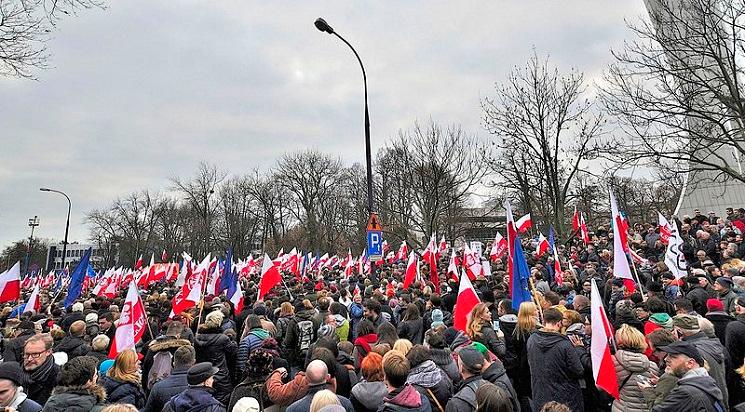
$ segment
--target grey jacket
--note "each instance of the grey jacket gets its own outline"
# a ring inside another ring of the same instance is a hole
[[[648,407],[643,394],[641,390],[637,384],[642,376],[648,379],[653,377],[657,377],[659,373],[657,365],[652,362],[643,354],[622,350],[618,350],[613,357],[614,365],[617,379],[620,390],[620,395],[619,399],[613,401],[612,408],[612,412],[646,412]]]
[[[726,380],[726,366],[729,362],[728,357],[725,353],[725,350],[717,338],[708,338],[702,331],[693,335],[683,338],[683,340],[693,343],[701,354],[708,366],[708,373],[714,380],[722,393],[725,407],[725,410],[728,410],[728,390]]]

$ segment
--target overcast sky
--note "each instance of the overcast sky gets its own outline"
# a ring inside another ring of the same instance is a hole
[[[314,29],[313,21],[321,15],[356,47],[367,67],[373,152],[401,128],[409,128],[415,120],[462,125],[467,132],[484,137],[479,100],[493,93],[494,83],[503,80],[513,65],[523,65],[534,48],[564,70],[572,66],[585,72],[590,80],[597,78],[611,59],[609,49],[619,47],[629,35],[623,19],[635,20],[645,15],[643,0],[597,1],[544,1],[522,0],[479,2],[421,1],[317,2],[181,1],[130,0],[112,2],[107,10],[88,10],[59,24],[49,45],[52,69],[36,73],[38,81],[0,78],[0,247],[28,235],[27,218],[39,215],[38,237],[62,239],[67,201],[61,196],[37,191],[42,185],[66,191],[73,200],[70,241],[85,241],[89,233],[83,221],[86,211],[105,206],[118,196],[146,188],[157,191],[168,187],[170,176],[191,176],[200,161],[215,163],[234,174],[271,166],[282,153],[308,147],[336,153],[347,162],[364,162],[362,78],[351,50],[337,39]]]

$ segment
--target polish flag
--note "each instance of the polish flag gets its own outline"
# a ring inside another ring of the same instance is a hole
[[[546,252],[548,251],[549,247],[549,243],[546,237],[541,233],[539,233],[539,237],[538,242],[536,248],[536,257],[540,257],[541,256]]]
[[[195,306],[202,299],[202,290],[207,279],[207,274],[210,268],[211,258],[211,254],[208,254],[204,259],[197,267],[194,271],[189,270],[184,283],[179,291],[174,297],[172,301],[172,310],[169,316],[169,319],[187,309]]]
[[[580,232],[582,240],[585,245],[589,245],[590,242],[589,233],[584,217],[580,212]]]
[[[572,226],[573,232],[577,233],[578,235],[580,228],[580,214],[578,211],[576,206],[575,205],[572,220]]]
[[[480,301],[480,300],[469,278],[462,273],[460,280],[460,283],[456,302],[453,315],[453,326],[460,331],[465,331],[467,323],[467,318],[471,311]]]
[[[221,273],[220,266],[217,261],[214,257],[210,264],[208,275],[208,282],[205,291],[205,295],[210,295],[217,296],[219,293],[219,288]]]
[[[453,248],[451,254],[451,256],[448,268],[447,275],[448,277],[457,282],[458,280],[458,265],[456,252],[455,248]]]
[[[161,261],[163,262],[167,262],[169,256],[165,248],[164,249],[161,256]]]
[[[0,273],[0,303],[4,303],[14,301],[20,299],[21,292],[20,265],[20,261],[18,261],[12,268],[7,271]]]
[[[525,232],[532,227],[532,222],[530,212],[519,219],[518,220],[515,224],[519,234]]]
[[[490,257],[492,261],[495,261],[504,255],[507,251],[507,240],[498,232],[497,232],[494,239],[490,253]]]
[[[360,274],[366,273],[367,270],[366,270],[369,266],[366,256],[366,252],[367,251],[363,250],[357,262],[358,269],[358,274],[362,275]]]
[[[664,244],[668,244],[671,233],[671,226],[669,222],[662,214],[658,212],[659,232],[661,240]],[[649,247],[653,247],[655,245],[648,245]]]
[[[556,283],[560,285],[563,284],[563,273],[561,267],[560,261],[556,246],[555,245],[553,249],[554,267],[554,278]]]
[[[124,303],[122,307],[120,316],[117,325],[115,335],[112,342],[109,354],[109,358],[113,359],[120,353],[126,350],[130,349],[134,350],[137,343],[141,340],[147,326],[147,320],[144,305],[134,282],[130,282],[128,292]]]
[[[409,254],[408,247],[405,240],[402,242],[396,255],[396,260],[401,260],[405,259],[408,254]]]
[[[440,241],[439,246],[439,251],[440,253],[444,253],[445,252],[447,248],[447,244],[444,236],[443,236]]]
[[[440,285],[438,273],[437,268],[437,262],[439,251],[436,245],[436,239],[434,233],[425,251],[422,256],[423,260],[429,264],[430,270],[430,280],[434,286],[435,293],[438,293],[440,289]]]
[[[621,216],[618,210],[617,202],[612,190],[609,191],[612,214],[613,230],[613,238],[614,248],[613,255],[614,259],[613,274],[616,277],[633,280],[630,267],[626,257],[624,241],[627,237],[624,233],[624,228],[628,226],[622,222],[624,220]]]
[[[258,302],[274,287],[282,282],[282,278],[278,268],[274,265],[266,253],[263,260],[263,265],[259,285]]]
[[[419,273],[419,262],[418,257],[415,252],[412,251],[409,256],[403,284],[403,288],[408,288],[416,279]]]
[[[476,277],[481,274],[482,270],[481,265],[481,261],[480,256],[477,256],[476,252],[469,248],[468,244],[465,244],[464,248],[463,257],[463,262],[467,277],[471,280],[475,280]]]
[[[595,279],[591,279],[592,284],[591,297],[591,322],[592,326],[591,345],[591,356],[593,375],[596,386],[604,390],[616,399],[619,399],[619,392],[617,379],[613,360],[611,356],[611,345],[615,346],[613,341],[614,333],[612,326],[607,317],[596,283]]]
[[[143,266],[144,263],[142,253],[137,260],[134,266],[135,271],[136,270],[140,270]]]
[[[33,290],[26,303],[22,313],[30,312],[33,313],[39,313],[41,309],[41,305],[39,293],[39,285],[36,285]]]
[[[347,258],[345,258],[344,273],[346,279],[350,279],[349,278],[352,274],[355,264],[354,258],[353,258],[351,253],[351,249],[349,249]]]

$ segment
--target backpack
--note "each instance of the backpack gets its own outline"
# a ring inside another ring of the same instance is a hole
[[[304,358],[306,354],[313,340],[313,330],[314,332],[313,322],[309,320],[301,320],[296,323],[297,331],[297,346],[298,350]]]
[[[147,388],[151,390],[155,383],[167,377],[171,374],[172,366],[172,361],[173,355],[167,350],[165,351],[160,351],[155,354],[153,358],[153,363],[148,374],[147,384]]]

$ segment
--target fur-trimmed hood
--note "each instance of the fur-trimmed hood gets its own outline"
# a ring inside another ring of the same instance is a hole
[[[103,387],[95,385],[89,388],[85,388],[81,386],[56,386],[52,395],[44,406],[44,411],[61,412],[88,412],[102,409],[106,398],[106,393]]]
[[[161,336],[150,342],[148,346],[149,350],[153,352],[158,352],[167,350],[176,349],[183,346],[190,346],[191,342],[186,339],[177,338],[169,336]]]

